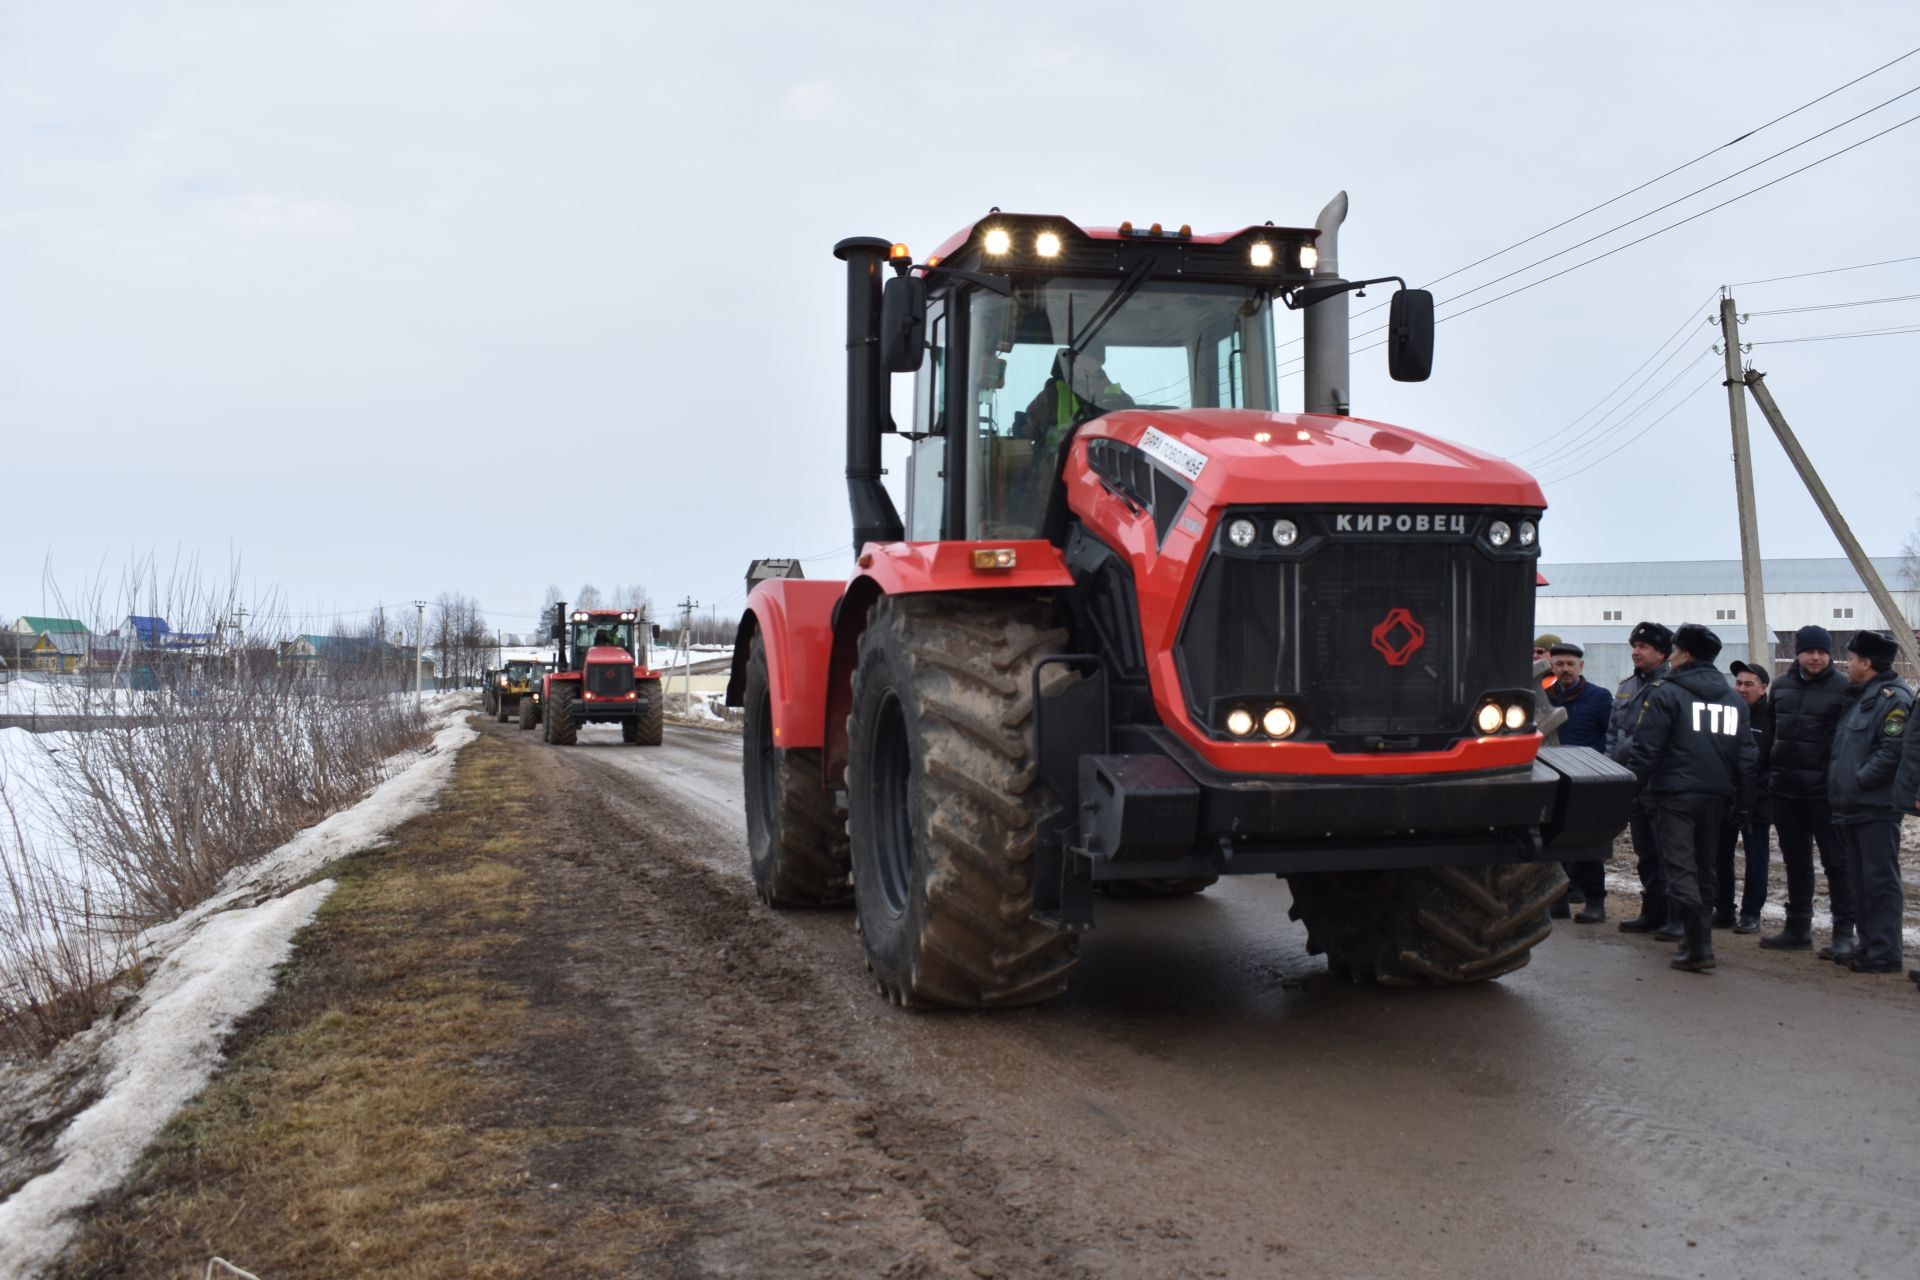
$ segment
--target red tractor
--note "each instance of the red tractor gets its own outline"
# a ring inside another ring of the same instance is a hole
[[[1338,974],[1390,984],[1452,984],[1496,977],[1526,964],[1565,885],[1560,861],[1601,856],[1629,819],[1633,777],[1592,750],[1545,747],[1535,727],[1530,645],[1544,496],[1524,471],[1469,449],[1347,414],[1348,292],[1376,283],[1341,279],[1334,252],[1344,193],[1311,229],[1262,225],[1217,235],[989,212],[916,265],[904,245],[854,237],[834,250],[848,266],[848,477],[858,569],[849,583],[773,579],[754,588],[738,635],[727,701],[744,708],[746,809],[753,883],[771,905],[855,904],[867,960],[883,991],[899,1004],[974,1007],[1026,1004],[1063,991],[1100,890],[1136,897],[1194,893],[1226,873],[1285,876],[1309,945]],[[1391,299],[1388,365],[1397,380],[1423,381],[1432,356],[1432,295],[1402,287]],[[1278,409],[1274,306],[1305,311],[1306,413]],[[880,481],[884,431],[911,441],[904,521]],[[911,420],[892,421],[889,374],[916,371]]]
[[[543,739],[558,745],[574,745],[580,724],[618,722],[626,744],[661,745],[664,707],[660,673],[639,662],[641,621],[633,610],[568,610],[564,602],[556,604],[550,634],[556,645],[555,666],[541,680]]]

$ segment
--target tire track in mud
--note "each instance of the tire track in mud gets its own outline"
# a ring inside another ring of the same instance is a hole
[[[645,1063],[660,1122],[641,1143],[655,1179],[691,1222],[682,1255],[703,1274],[969,1276],[1091,1275],[1020,1187],[1046,1186],[1057,1173],[1048,1156],[1012,1161],[969,1148],[969,1110],[907,1087],[837,1047],[834,1026],[848,1023],[843,998],[824,989],[778,921],[743,893],[739,879],[711,867],[712,841],[698,829],[594,784],[594,777],[547,751],[528,752],[538,785],[560,816],[549,850],[559,860],[546,907],[570,954],[559,980],[609,1007],[633,1056]]]

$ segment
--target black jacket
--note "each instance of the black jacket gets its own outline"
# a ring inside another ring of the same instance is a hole
[[[1816,680],[1807,680],[1797,664],[1773,682],[1770,695],[1775,733],[1766,788],[1772,797],[1826,798],[1828,774],[1834,731],[1848,704],[1849,682],[1837,667],[1831,667]]]
[[[1758,792],[1751,816],[1754,822],[1771,822],[1771,808],[1768,798],[1767,783],[1774,740],[1773,712],[1769,698],[1763,697],[1748,708],[1752,735],[1756,744],[1757,758],[1756,779]]]
[[[1913,815],[1916,810],[1916,804],[1920,804],[1920,749],[1914,746],[1910,715],[1907,722],[1902,723],[1899,736],[1903,744],[1901,762],[1897,771],[1894,787],[1894,805],[1904,815]]]
[[[1704,796],[1728,800],[1740,809],[1751,809],[1754,800],[1758,754],[1746,705],[1733,691],[1724,674],[1707,663],[1689,663],[1650,683],[1640,703],[1639,718],[1625,764],[1645,782],[1653,797]]]
[[[1652,673],[1631,672],[1617,687],[1607,728],[1605,754],[1615,761],[1624,763],[1631,747],[1635,730],[1639,722],[1641,698],[1652,683],[1668,674],[1671,666],[1665,663]]]
[[[1861,685],[1849,687],[1853,700],[1842,717],[1833,743],[1828,788],[1833,820],[1837,825],[1897,818],[1893,785],[1900,763],[1901,748],[1913,698],[1897,675],[1890,671],[1877,674]]]

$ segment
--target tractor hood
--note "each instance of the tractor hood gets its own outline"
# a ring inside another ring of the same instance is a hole
[[[1244,410],[1200,409],[1175,411],[1121,410],[1106,414],[1079,429],[1077,442],[1109,438],[1137,447],[1189,483],[1213,505],[1291,500],[1318,503],[1404,503],[1545,508],[1538,482],[1521,469],[1495,457],[1399,427],[1357,418]]]
[[[631,666],[637,665],[632,655],[626,650],[617,646],[599,645],[588,648],[584,660],[586,664],[594,665],[616,663]]]

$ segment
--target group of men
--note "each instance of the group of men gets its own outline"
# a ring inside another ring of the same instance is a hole
[[[1812,950],[1813,854],[1819,851],[1831,898],[1832,938],[1817,954],[1858,974],[1896,973],[1903,965],[1899,830],[1904,815],[1920,813],[1920,749],[1907,747],[1906,727],[1914,697],[1893,670],[1898,645],[1880,632],[1856,631],[1849,640],[1843,665],[1835,665],[1831,633],[1816,625],[1797,631],[1795,664],[1775,681],[1764,667],[1734,661],[1724,673],[1715,665],[1723,644],[1706,626],[1641,622],[1629,635],[1633,671],[1611,696],[1584,679],[1584,651],[1550,633],[1536,638],[1534,657],[1552,665],[1546,700],[1566,713],[1556,732],[1560,745],[1593,747],[1631,770],[1642,781],[1629,828],[1642,892],[1639,915],[1618,924],[1622,931],[1680,943],[1671,965],[1693,972],[1713,969],[1712,929],[1757,934],[1768,887],[1770,829],[1777,830],[1788,887],[1784,929],[1758,941],[1767,950]],[[1587,925],[1606,920],[1604,863],[1569,863],[1570,897],[1553,911]],[[1743,884],[1736,902],[1735,863],[1740,844],[1745,848]]]

